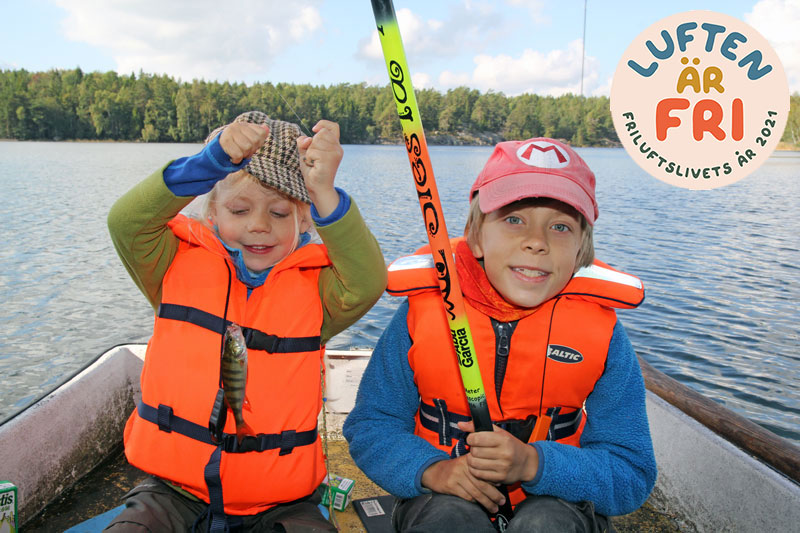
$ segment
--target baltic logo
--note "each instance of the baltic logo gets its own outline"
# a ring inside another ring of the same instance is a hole
[[[582,362],[584,358],[580,352],[572,348],[565,346],[552,344],[547,347],[547,357],[555,361],[571,364]]]
[[[519,160],[527,165],[532,166],[546,168],[561,168],[569,165],[569,156],[563,149],[552,143],[544,141],[533,141],[524,144],[518,148],[516,154]]]
[[[650,26],[633,41],[619,62],[612,84],[610,105],[615,129],[626,151],[643,170],[666,183],[690,189],[710,189],[734,183],[753,172],[770,156],[781,138],[789,113],[789,89],[785,73],[778,57],[765,38],[750,26],[733,17],[710,11],[690,11],[668,17]]]

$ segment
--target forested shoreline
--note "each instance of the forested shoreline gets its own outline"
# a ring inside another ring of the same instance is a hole
[[[0,138],[22,140],[85,140],[151,142],[202,142],[215,127],[229,122],[240,113],[252,109],[264,111],[273,118],[301,123],[306,131],[319,119],[324,118],[340,123],[342,144],[374,144],[397,143],[402,135],[390,86],[369,86],[364,83],[320,86],[266,82],[251,84],[196,80],[184,82],[165,75],[138,74],[120,75],[113,71],[87,73],[78,69],[31,72],[23,70],[0,70]],[[502,140],[543,136],[564,139],[577,146],[617,146],[620,142],[614,129],[607,97],[582,97],[570,94],[557,97],[527,94],[511,97],[498,93],[459,87],[443,93],[429,88],[415,91],[429,144],[494,144]],[[795,93],[783,141],[796,145],[800,143],[800,96]]]

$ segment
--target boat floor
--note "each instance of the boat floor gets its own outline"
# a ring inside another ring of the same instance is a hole
[[[25,524],[23,530],[28,533],[63,531],[122,504],[122,496],[146,477],[145,473],[128,464],[120,447],[111,458],[67,490],[39,514]],[[329,469],[332,473],[355,481],[351,499],[357,499],[377,496],[386,493],[367,478],[355,465],[349,455],[346,440],[328,440]],[[643,531],[662,533],[681,531],[674,518],[656,510],[648,501],[642,508],[628,515],[613,518],[613,525],[619,533],[630,533]],[[361,532],[366,531],[351,504],[342,512],[334,512],[340,532]]]

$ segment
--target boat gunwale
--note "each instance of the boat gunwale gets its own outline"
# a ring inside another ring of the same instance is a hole
[[[60,380],[49,389],[41,393],[30,402],[18,410],[8,415],[0,421],[0,430],[5,425],[20,416],[46,398],[55,393],[61,388],[68,385],[74,379],[91,367],[106,355],[115,350],[121,348],[128,346],[140,346],[144,343],[133,343],[129,342],[114,345],[101,352],[67,375]]]
[[[647,389],[712,432],[741,449],[795,483],[800,485],[800,448],[784,438],[727,408],[723,405],[706,397],[654,367],[642,358],[638,358]]]

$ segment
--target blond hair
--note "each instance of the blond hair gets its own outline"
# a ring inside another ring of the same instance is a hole
[[[231,193],[237,194],[239,190],[248,184],[248,180],[258,184],[268,190],[291,202],[296,208],[295,214],[301,214],[300,218],[310,218],[310,205],[280,190],[265,184],[246,170],[242,169],[229,174],[223,179],[217,182],[209,193],[205,197],[202,209],[202,216],[204,221],[208,222],[210,213],[212,208],[219,198],[222,189],[230,190]]]
[[[576,272],[579,268],[591,265],[594,259],[593,228],[582,214],[567,204],[559,202],[571,208],[575,217],[580,220],[582,238],[580,248],[577,255],[575,268]],[[468,244],[472,247],[478,244],[481,230],[487,215],[480,210],[478,192],[472,198],[464,231],[464,235]],[[559,201],[547,198],[528,198],[518,201],[531,205],[539,205],[545,202],[557,202]]]

